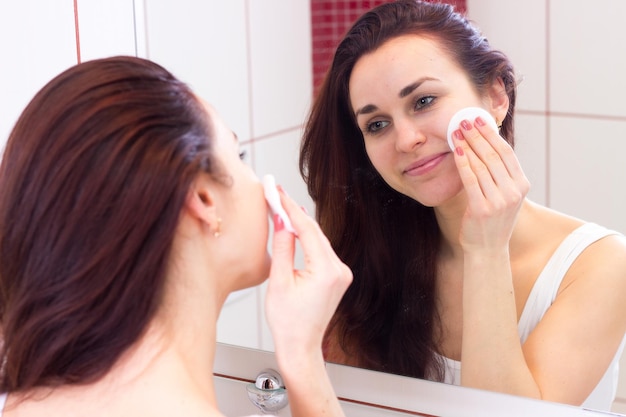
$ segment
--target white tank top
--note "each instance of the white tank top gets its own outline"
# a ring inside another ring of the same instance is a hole
[[[577,257],[591,244],[607,236],[620,234],[593,223],[586,223],[575,230],[563,240],[546,265],[537,279],[530,293],[518,323],[518,332],[522,345],[555,300],[563,278]],[[610,410],[616,395],[619,371],[619,363],[626,341],[626,334],[604,376],[581,406],[585,408],[600,410]],[[444,382],[459,385],[461,380],[461,362],[443,357],[445,365],[445,377]]]

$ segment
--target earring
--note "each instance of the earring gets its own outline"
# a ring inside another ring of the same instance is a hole
[[[214,233],[214,237],[217,238],[219,238],[221,234],[221,226],[222,220],[221,218],[217,218],[217,224],[216,229]]]

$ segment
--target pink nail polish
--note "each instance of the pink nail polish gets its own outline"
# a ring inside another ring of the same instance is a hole
[[[463,120],[460,124],[463,129],[466,130],[471,130],[472,128],[472,126],[469,121],[465,120]]]
[[[454,133],[455,138],[458,140],[464,140],[464,138],[462,132],[460,130],[456,130]]]
[[[462,156],[464,155],[464,151],[463,151],[462,147],[458,146],[455,150],[458,156]]]
[[[273,217],[274,225],[274,231],[282,231],[285,227],[284,223],[280,215],[276,214],[275,213]]]
[[[475,121],[477,125],[483,127],[481,126],[485,126],[485,122],[480,116],[476,118]]]

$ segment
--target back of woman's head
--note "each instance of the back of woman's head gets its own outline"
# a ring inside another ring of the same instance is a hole
[[[106,373],[125,350],[139,338],[160,305],[164,289],[165,270],[179,216],[192,180],[202,171],[210,173],[216,169],[211,153],[210,122],[203,107],[187,86],[161,67],[149,61],[131,57],[115,57],[83,63],[70,68],[49,82],[26,107],[9,137],[0,169],[0,310],[3,333],[1,391],[25,390],[34,387],[95,381]]]

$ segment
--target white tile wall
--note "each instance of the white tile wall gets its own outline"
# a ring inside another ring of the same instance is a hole
[[[551,132],[550,153],[551,157],[550,176],[551,201],[554,208],[588,220],[596,222],[621,231],[626,230],[624,183],[626,179],[626,172],[623,161],[623,154],[626,150],[625,136],[616,132],[626,132],[626,119],[622,121],[555,116],[551,118]]]
[[[91,0],[78,0],[78,14],[81,55],[82,61],[114,55],[136,55],[135,28],[133,0],[109,0],[105,1]]]
[[[272,134],[279,131],[301,125],[308,110],[312,93],[311,22],[309,1],[304,0],[254,0],[249,2],[250,65],[251,73],[251,97],[253,104],[253,120],[254,136],[259,137]]]
[[[626,107],[622,99],[626,91],[626,52],[624,44],[626,37],[626,26],[623,21],[626,16],[626,2],[622,0],[603,0],[598,2],[580,3],[569,0],[549,0],[550,24],[550,91],[551,111],[558,112],[604,116],[617,116],[626,119]],[[598,135],[594,135],[597,139],[602,140]]]
[[[20,113],[36,92],[60,71],[77,62],[73,6],[71,1],[63,0],[21,0],[1,3],[0,9],[0,147],[4,147],[7,138]]]
[[[626,91],[626,50],[622,41],[626,38],[626,27],[623,23],[626,12],[626,3],[622,0],[604,0],[597,2],[576,2],[569,0],[467,0],[468,16],[482,29],[492,44],[508,54],[524,77],[519,89],[516,123],[518,156],[532,184],[531,198],[563,212],[616,229],[626,233],[626,194],[623,190],[626,182],[626,166],[620,157],[626,153],[626,107],[622,102]],[[623,371],[614,411],[626,413],[626,375]],[[622,371],[626,366],[625,357],[622,361]]]
[[[144,0],[146,20],[147,57],[164,66],[181,79],[190,84],[196,93],[215,106],[220,115],[241,140],[248,140],[251,136],[251,116],[249,76],[247,7],[248,0],[208,1],[186,0],[173,1],[153,0]]]

